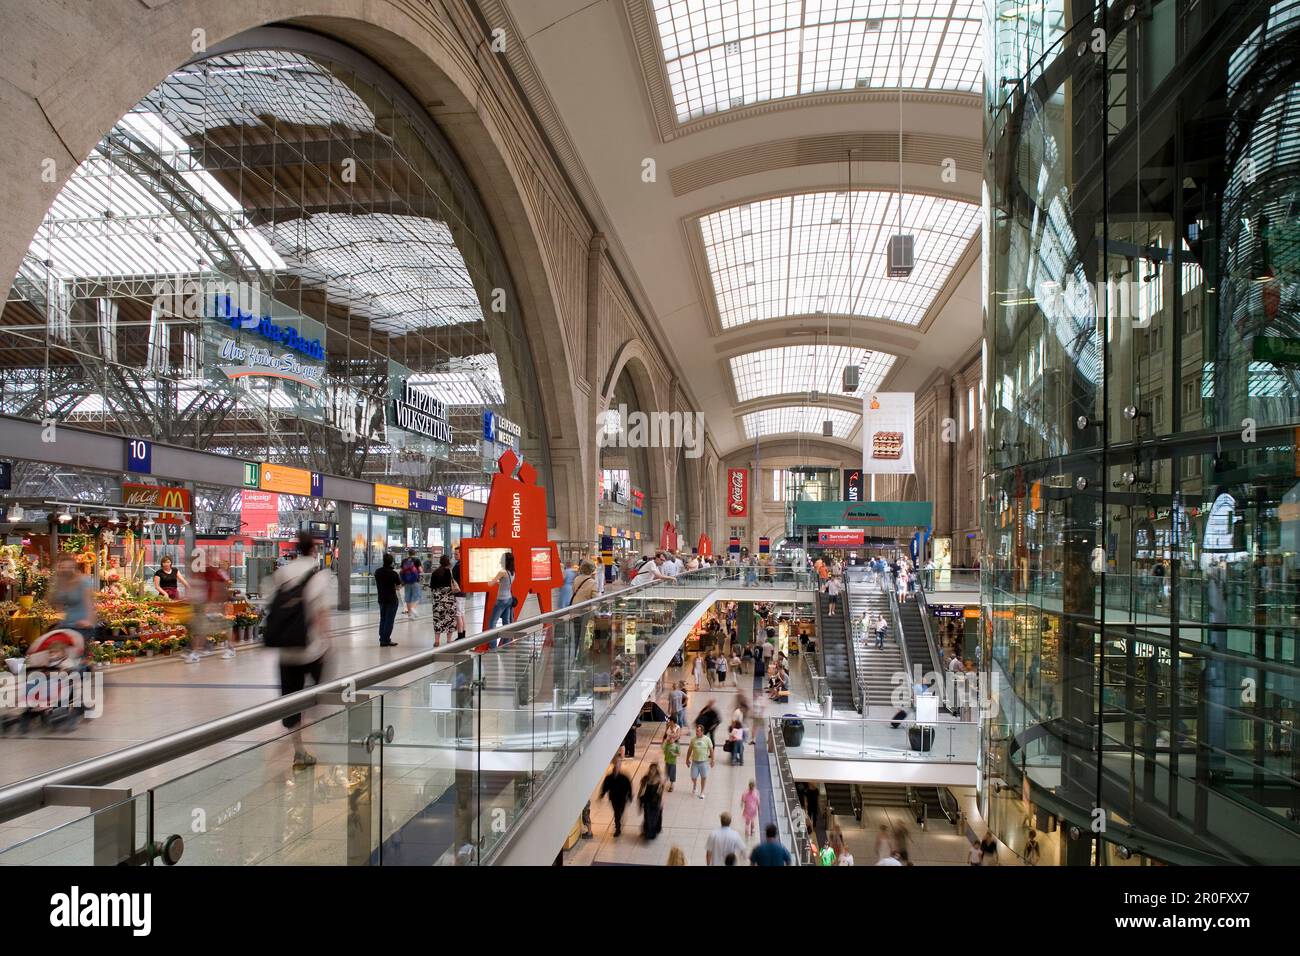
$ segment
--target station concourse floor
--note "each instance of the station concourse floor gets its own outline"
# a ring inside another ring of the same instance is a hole
[[[104,670],[103,713],[96,719],[83,719],[71,730],[46,729],[36,724],[22,737],[14,730],[0,736],[0,787],[228,715],[279,696],[278,652],[258,644],[239,648],[235,659],[223,659],[220,652],[209,652],[199,663],[186,663],[180,655],[158,658]],[[433,647],[429,602],[423,599],[413,619],[399,609],[393,636],[398,648],[378,647],[378,608],[334,612],[331,630],[332,648],[325,678],[346,675]],[[282,726],[276,722],[119,781],[138,792],[283,734]],[[84,808],[48,807],[0,825],[0,850],[86,815]],[[468,595],[465,613],[468,636],[481,631],[483,594]],[[378,688],[401,687],[427,671],[420,667]],[[524,603],[520,619],[539,613],[533,596]]]

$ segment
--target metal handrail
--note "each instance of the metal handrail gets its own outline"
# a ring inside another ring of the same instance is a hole
[[[851,689],[853,707],[859,713],[863,713],[864,703],[864,697],[862,684],[857,672],[857,640],[852,628],[852,619],[850,615],[851,601],[849,589],[849,576],[846,572],[843,576],[842,589],[841,612],[844,620],[847,648],[849,677]]]
[[[796,828],[792,808],[799,805],[795,784],[785,749],[782,731],[784,720],[775,717],[768,720],[767,737],[771,754],[776,766],[781,783],[780,789],[785,819],[789,827],[795,851],[791,854],[794,865],[810,865],[812,861],[812,845],[806,822],[806,817],[802,818],[805,825]]]
[[[619,589],[612,593],[493,629],[305,689],[187,729],[34,776],[0,789],[0,823],[44,807],[46,788],[54,786],[102,786],[294,714],[346,693],[350,694],[487,643],[518,636],[581,610],[620,601],[630,594],[639,593],[660,583],[652,581]]]
[[[911,687],[913,676],[909,650],[905,638],[902,627],[900,610],[895,590],[891,588],[887,590],[891,611],[891,617],[894,625],[895,637],[903,659],[904,672],[908,675],[908,686]]]
[[[931,617],[924,589],[919,582],[916,591],[918,604],[918,608],[930,653],[933,671],[939,678],[937,686],[940,692],[940,702],[950,713],[954,712],[947,698],[946,690],[947,684],[944,679],[945,673],[938,656],[937,642],[931,624]]]

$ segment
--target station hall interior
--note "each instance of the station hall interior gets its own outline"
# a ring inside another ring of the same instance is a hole
[[[1300,858],[1300,0],[917,0],[6,0],[0,7],[0,272],[9,281],[0,316],[0,866],[1274,866]]]

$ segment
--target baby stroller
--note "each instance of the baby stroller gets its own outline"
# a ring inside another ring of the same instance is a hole
[[[76,726],[85,710],[81,695],[81,677],[91,671],[84,660],[84,639],[78,631],[66,628],[57,628],[42,635],[32,642],[25,655],[25,669],[19,678],[18,708],[0,718],[0,730],[7,731],[15,726],[25,733],[35,719],[49,727],[68,730]]]

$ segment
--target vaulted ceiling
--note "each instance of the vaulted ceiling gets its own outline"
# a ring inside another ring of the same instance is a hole
[[[831,420],[835,442],[858,449],[862,393],[876,389],[912,391],[965,354],[980,335],[981,36],[978,4],[948,1],[899,3],[886,0],[480,0],[488,25],[503,28],[511,66],[594,216],[641,307],[661,329],[685,388],[704,412],[713,443],[725,455],[761,436],[822,434],[822,421]],[[886,275],[886,245],[896,232],[915,236],[915,268],[906,279]],[[841,374],[848,363],[862,368],[858,389],[843,392]]]

